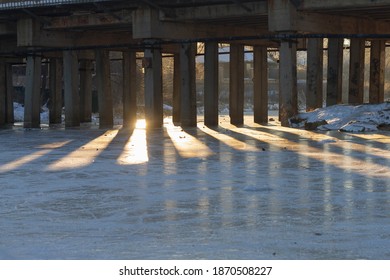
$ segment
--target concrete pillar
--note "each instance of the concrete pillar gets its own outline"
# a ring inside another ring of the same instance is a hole
[[[13,124],[14,122],[13,94],[12,75],[12,65],[1,59],[0,62],[0,126],[7,124]]]
[[[253,50],[254,58],[254,74],[253,78],[254,94],[254,108],[253,106],[254,114],[254,122],[259,124],[268,122],[268,63],[267,48],[260,46],[255,46]]]
[[[80,112],[79,83],[78,60],[77,55],[75,51],[63,51],[64,82],[64,92],[65,114],[65,127],[73,127],[80,126]]]
[[[6,123],[9,124],[13,124],[14,122],[14,114],[13,99],[13,95],[14,87],[13,89],[12,69],[12,64],[8,63],[5,66],[6,78],[6,82],[5,80],[6,86]]]
[[[143,63],[145,74],[144,83],[145,81],[145,112],[146,124],[148,128],[157,128],[162,127],[163,123],[163,108],[162,85],[162,57],[160,48],[156,47],[149,47],[145,49]]]
[[[0,61],[0,126],[2,126],[6,124],[7,120],[7,96],[6,75],[6,71],[5,66],[6,64],[2,58]]]
[[[214,42],[205,44],[204,69],[204,110],[205,108],[204,117],[204,122],[206,126],[217,126],[219,121],[218,101],[219,89],[219,82],[218,47],[218,43]]]
[[[62,79],[63,67],[61,59],[51,58],[49,64],[49,79],[50,97],[49,120],[49,124],[60,124],[62,121],[62,108],[63,102],[62,91],[63,85]]]
[[[297,46],[295,42],[289,41],[282,41],[280,48],[280,62],[279,66],[280,70],[280,77],[279,84],[280,82],[279,93],[279,117],[282,126],[289,126],[289,118],[290,118],[298,113],[297,83],[297,77],[296,56]]]
[[[180,54],[175,52],[174,57],[174,67],[173,88],[173,109],[172,116],[173,124],[176,125],[180,125],[181,119],[181,82],[180,61]]]
[[[236,125],[242,125],[244,121],[243,117],[244,105],[244,45],[240,44],[230,44],[230,74],[229,85],[230,89],[229,100],[229,110],[230,120],[231,124]]]
[[[99,128],[112,128],[113,124],[113,103],[111,87],[111,78],[110,65],[109,50],[102,50],[98,49],[100,50],[96,50],[96,76],[98,96],[99,118]]]
[[[362,104],[364,101],[364,68],[365,46],[365,40],[361,39],[353,38],[350,44],[350,62],[349,85],[349,101],[348,99],[349,104]]]
[[[308,39],[307,54],[307,76],[306,99],[306,110],[311,111],[317,108],[323,108],[323,38],[312,38]]]
[[[370,74],[369,95],[369,103],[380,103],[384,102],[384,81],[385,59],[385,40],[372,40],[371,43]]]
[[[326,105],[330,106],[342,103],[342,89],[343,67],[343,50],[344,38],[328,38],[328,58],[327,81],[327,88]]]
[[[182,44],[180,50],[181,89],[181,127],[196,127],[197,123],[196,100],[196,73],[195,64],[196,48],[196,44],[191,43],[187,44]]]
[[[41,74],[41,56],[30,55],[27,57],[26,76],[25,98],[24,107],[24,128],[40,128],[40,110],[41,106],[40,101],[40,96]]]
[[[93,65],[91,60],[86,60],[84,59],[79,61],[80,81],[80,122],[91,122],[92,118],[92,77]]]
[[[136,125],[137,117],[137,100],[136,77],[137,76],[136,69],[136,51],[124,51],[123,54],[123,127],[133,127]]]

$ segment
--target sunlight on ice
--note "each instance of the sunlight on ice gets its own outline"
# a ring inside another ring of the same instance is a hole
[[[51,171],[68,170],[80,168],[85,167],[93,163],[96,158],[106,149],[114,138],[118,134],[119,130],[108,130],[100,136],[96,138],[84,145],[78,148],[72,152],[48,166],[47,170]]]
[[[172,125],[167,126],[167,132],[180,156],[187,158],[205,158],[214,154],[212,150],[199,140],[193,136],[186,132],[180,128],[176,128]]]
[[[350,134],[353,135],[355,137],[364,139],[365,140],[373,140],[380,143],[386,144],[390,144],[390,138],[386,136],[379,134],[373,133],[375,134],[359,134],[353,133],[355,134]]]
[[[227,135],[211,129],[202,125],[199,125],[198,128],[207,134],[218,140],[228,146],[234,149],[238,150],[251,151],[255,152],[260,150],[258,148],[254,146],[239,140]]]
[[[22,157],[6,164],[0,166],[0,173],[11,171],[21,167],[22,166],[34,161],[42,157],[52,151],[49,149],[45,149],[47,150],[41,150],[28,155]]]
[[[21,167],[22,166],[34,161],[46,155],[54,149],[63,147],[64,146],[70,142],[71,141],[65,141],[61,142],[58,142],[47,144],[40,145],[38,148],[43,150],[39,150],[33,153],[26,155],[8,163],[0,166],[0,173],[11,171]]]
[[[328,152],[325,157],[322,151],[322,149],[311,146],[306,146],[306,148],[296,152],[297,147],[304,143],[295,142],[283,137],[264,132],[257,131],[256,134],[253,130],[244,128],[233,128],[230,130],[256,138],[261,141],[283,149],[287,148],[307,157],[313,159],[324,162],[327,164],[335,166],[341,169],[356,173],[363,174],[370,177],[390,177],[390,167],[384,166],[374,163],[369,163],[364,160],[356,158],[350,153],[354,151],[354,149],[343,146],[339,146],[344,149],[344,153]],[[333,143],[330,145],[338,145],[338,143]]]
[[[119,164],[127,165],[147,163],[149,160],[147,143],[146,134],[146,124],[145,120],[138,120],[135,128],[129,140],[126,144],[124,150],[117,160],[118,165]]]

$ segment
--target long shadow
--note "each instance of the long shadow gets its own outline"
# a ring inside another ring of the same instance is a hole
[[[314,148],[321,148],[326,141],[323,142],[314,140],[309,137],[299,135],[299,130],[297,130],[297,133],[292,133],[284,131],[275,130],[266,126],[257,127],[245,125],[244,128],[250,129],[255,131],[259,131],[271,134],[276,135],[282,138],[287,139],[296,143],[302,143],[302,141],[306,141],[307,145]],[[360,148],[354,147],[350,147],[347,149],[337,146],[337,143],[333,145],[329,145],[330,151],[337,154],[344,155],[344,154],[349,156],[360,160],[367,157],[366,146],[360,143],[356,143],[356,141],[352,141],[353,145],[362,147]],[[308,134],[308,133],[321,136],[328,136],[330,135],[334,138],[344,141],[352,140],[351,135],[349,134],[334,133],[330,132],[302,131],[302,134]],[[370,154],[370,157],[375,159],[379,161],[383,160],[389,160],[389,157],[378,155]],[[382,144],[375,145],[373,148],[380,149],[384,152],[388,151],[387,144],[380,143]]]
[[[2,146],[7,145],[7,151],[3,151],[6,153],[11,153],[11,155],[7,155],[3,153],[3,158],[6,157],[8,161],[1,164],[0,169],[3,168],[3,172],[15,170],[29,164],[34,164],[34,162],[38,161],[43,157],[49,157],[54,155],[61,149],[74,144],[75,139],[68,137],[63,137],[64,130],[56,130],[52,131],[48,130],[34,130],[14,129],[12,130],[8,130],[3,134],[11,135],[10,137],[13,142],[10,147],[6,142],[7,138],[2,136]],[[22,149],[17,148],[22,146]]]
[[[237,150],[220,141],[220,144],[229,148],[230,158],[224,157],[223,168],[227,168],[227,172],[222,174],[226,177],[222,184],[221,196],[232,196],[232,203],[237,212],[244,207],[241,202],[242,198],[234,186],[236,185],[243,186],[243,194],[247,193],[253,199],[259,200],[256,209],[262,209],[271,213],[283,213],[288,216],[300,215],[315,225],[318,221],[316,215],[321,216],[324,224],[332,224],[331,220],[333,215],[341,215],[346,217],[355,210],[357,206],[370,208],[374,207],[373,201],[362,200],[357,190],[367,191],[380,190],[380,186],[376,186],[373,178],[354,172],[346,172],[343,168],[328,163],[324,160],[316,159],[300,153],[300,150],[287,149],[275,143],[262,141],[254,136],[219,127],[208,128],[218,133],[226,133],[239,141],[259,143],[259,147],[267,147],[264,153],[257,153]],[[297,144],[302,144],[302,152],[311,144],[309,139],[302,140],[294,134],[281,132],[276,132],[280,138],[292,137]],[[189,133],[202,139],[213,138],[212,134],[207,136],[201,129],[184,129]],[[335,199],[341,192],[346,200],[346,204],[341,204]],[[317,204],[313,202],[318,200],[318,193],[323,193],[323,201]],[[294,205],[307,205],[307,209],[294,208]],[[278,204],[288,206],[289,208],[277,209]],[[266,201],[260,200],[263,195],[271,199]],[[257,185],[244,185],[248,182],[252,183],[257,180]],[[323,235],[314,231],[312,235]],[[264,169],[256,171],[261,165]],[[288,196],[291,202],[285,201]],[[261,129],[268,132],[268,128]],[[281,193],[288,193],[287,197]],[[378,183],[384,181],[379,179]],[[371,185],[371,189],[367,185]]]
[[[130,127],[128,128],[124,128],[118,129],[117,133],[109,143],[107,146],[97,157],[100,160],[106,160],[110,161],[114,164],[118,161],[120,157],[123,153],[129,143],[130,140],[133,134],[136,129],[135,127]]]
[[[51,159],[51,163],[48,164],[47,171],[61,171],[68,170],[70,171],[76,169],[85,168],[94,163],[97,158],[103,153],[115,136],[118,131],[114,129],[78,129],[72,130],[68,129],[63,131],[64,135],[69,131],[74,139],[72,143],[72,149],[67,149],[66,153],[59,153],[57,157]],[[76,137],[75,131],[78,132]]]
[[[267,142],[270,144],[270,148],[275,147],[280,149],[290,150],[296,153],[307,153],[310,148],[311,156],[314,160],[322,161],[327,159],[322,159],[322,151],[326,146],[327,152],[327,156],[339,157],[338,161],[329,162],[329,164],[334,164],[344,171],[343,163],[340,162],[340,157],[345,155],[346,164],[352,165],[348,170],[357,174],[359,174],[359,170],[366,164],[365,160],[370,160],[375,162],[373,163],[367,163],[378,169],[378,174],[373,174],[371,175],[383,176],[383,170],[388,164],[383,162],[383,160],[388,161],[388,158],[372,155],[367,156],[367,154],[361,151],[356,151],[346,150],[342,147],[338,147],[333,145],[322,145],[296,134],[283,131],[275,131],[266,127],[252,127],[244,126],[243,129],[237,128],[229,128],[231,135],[238,139],[242,139],[242,135],[244,135],[262,143]],[[255,135],[255,132],[265,133],[279,137],[279,142],[275,139],[261,140],[261,135]],[[302,149],[302,145],[307,146],[306,150],[300,151],[293,151],[296,149]],[[248,129],[254,131],[253,135],[249,132],[241,131]],[[290,144],[294,149],[290,149]],[[286,143],[282,143],[284,139]]]

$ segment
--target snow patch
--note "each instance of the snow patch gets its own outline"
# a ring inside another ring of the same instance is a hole
[[[17,122],[23,122],[24,120],[24,106],[21,104],[15,102],[13,103],[14,111],[14,121]],[[49,110],[47,106],[45,105],[41,107],[40,120],[41,123],[49,123]]]
[[[311,112],[301,113],[290,119],[290,126],[296,128],[307,128],[309,127],[313,129],[326,131],[331,130],[339,130],[345,132],[365,132],[376,131],[381,127],[385,127],[390,126],[390,102],[379,104],[365,104],[356,106],[348,105],[336,105],[318,109]]]

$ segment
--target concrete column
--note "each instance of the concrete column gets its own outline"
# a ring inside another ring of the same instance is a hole
[[[136,77],[137,76],[136,69],[136,51],[124,51],[123,54],[123,127],[133,127],[136,125],[137,117],[137,100]]]
[[[240,44],[230,44],[230,74],[229,85],[230,89],[229,100],[229,110],[230,120],[231,124],[236,125],[242,125],[244,121],[243,117],[244,105],[244,45]]]
[[[295,42],[289,41],[282,41],[280,48],[280,62],[279,66],[280,68],[279,107],[279,118],[281,122],[282,126],[289,126],[289,118],[297,114],[298,112],[297,84],[297,79],[296,54],[297,46]]]
[[[99,128],[112,128],[113,124],[113,103],[111,87],[111,81],[110,64],[109,51],[105,50],[96,50],[96,76],[98,96],[99,118]]]
[[[62,121],[62,108],[63,102],[62,91],[63,85],[62,79],[63,67],[61,59],[51,58],[49,64],[49,79],[50,97],[49,120],[49,124],[60,124]]]
[[[163,108],[162,85],[162,57],[160,48],[156,47],[150,47],[145,49],[143,63],[145,74],[144,83],[145,81],[145,112],[146,124],[148,128],[158,128],[162,127],[163,123]]]
[[[307,76],[306,99],[306,110],[311,111],[317,108],[323,108],[323,38],[312,38],[308,39],[307,54]]]
[[[344,38],[328,38],[328,68],[327,73],[327,92],[326,105],[330,106],[342,103],[342,88],[343,66],[343,50]]]
[[[6,124],[7,120],[7,95],[6,76],[6,69],[5,65],[7,64],[5,62],[2,58],[0,61],[0,126],[2,126]]]
[[[78,60],[77,55],[75,51],[63,51],[64,83],[65,119],[65,127],[73,127],[80,126],[80,112],[79,83]]]
[[[24,107],[25,108],[24,115],[24,128],[40,128],[40,110],[41,106],[40,101],[40,96],[41,74],[41,57],[32,55],[27,57],[26,76],[25,98]]]
[[[80,81],[80,122],[91,122],[92,118],[92,77],[93,65],[91,60],[83,60],[85,59],[79,61]]]
[[[4,60],[0,58],[0,126],[7,124],[13,124],[14,122],[13,94],[12,75],[12,65],[8,63]]]
[[[196,100],[196,71],[195,66],[196,44],[182,44],[180,50],[180,59],[181,81],[181,127],[196,127],[197,123]]]
[[[254,93],[253,99],[254,97],[254,123],[268,123],[268,65],[267,48],[260,46],[255,46],[253,50],[254,58],[254,75],[253,79]]]
[[[6,79],[5,81],[6,85],[6,123],[9,124],[13,124],[14,122],[14,114],[13,99],[13,95],[14,87],[13,89],[12,69],[12,64],[8,63],[5,65]]]
[[[385,40],[372,40],[371,43],[370,74],[369,95],[369,103],[380,103],[384,102],[384,81],[385,59]]]
[[[204,69],[204,110],[205,108],[204,117],[204,122],[206,126],[217,126],[219,121],[218,101],[219,89],[219,82],[218,47],[218,43],[214,42],[205,44]]]
[[[181,82],[180,61],[180,54],[175,52],[174,57],[174,67],[173,88],[173,107],[172,118],[174,125],[180,125],[181,119]]]
[[[350,62],[349,85],[349,104],[362,104],[364,101],[364,68],[365,46],[365,39],[360,39],[352,38],[350,45]]]

